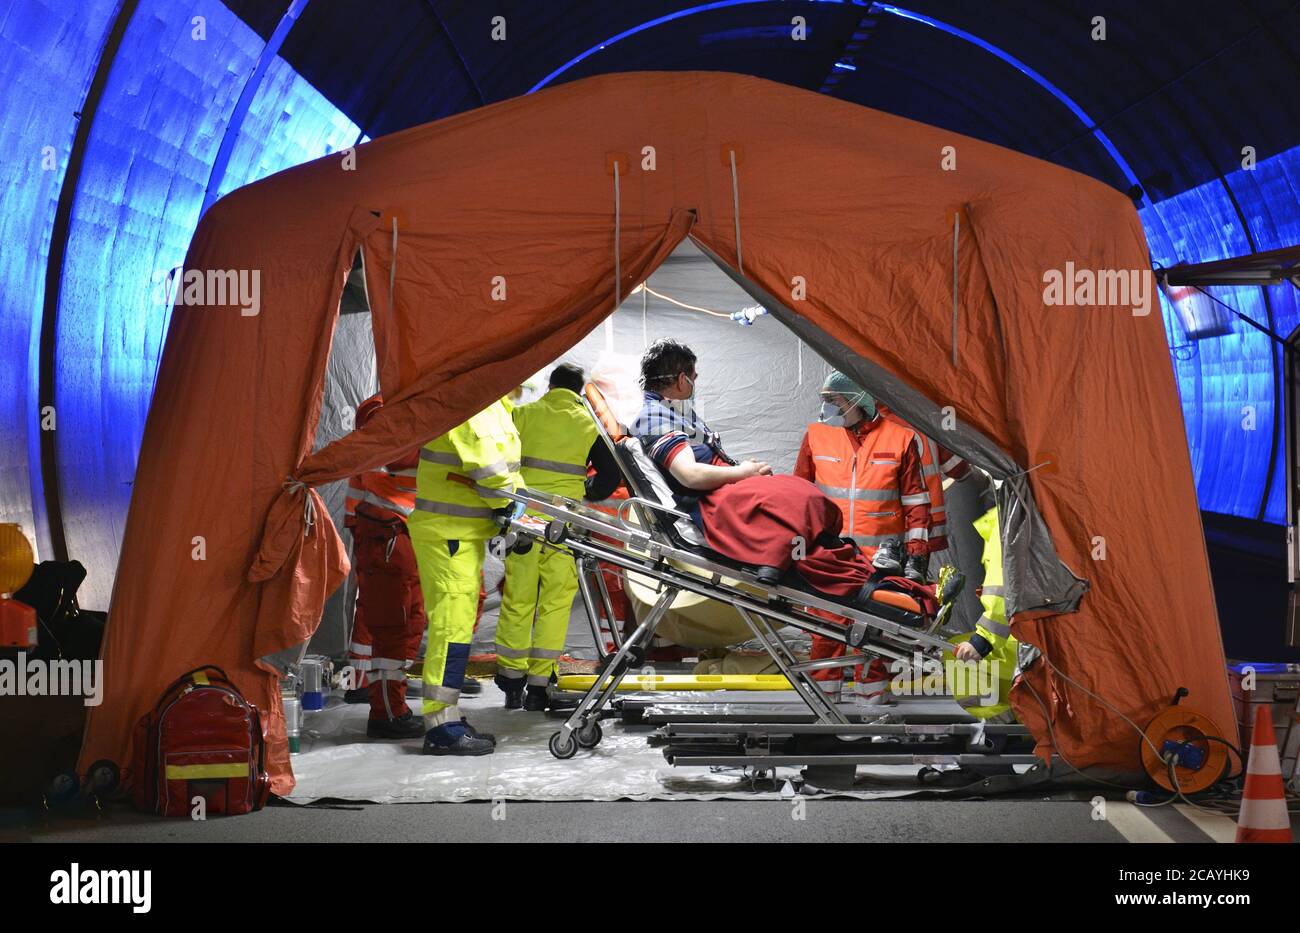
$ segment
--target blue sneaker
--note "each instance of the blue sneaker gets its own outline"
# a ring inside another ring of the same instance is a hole
[[[426,734],[423,749],[423,754],[442,755],[473,756],[491,754],[494,750],[494,745],[486,739],[471,734],[465,723],[458,721],[441,725],[429,730]]]

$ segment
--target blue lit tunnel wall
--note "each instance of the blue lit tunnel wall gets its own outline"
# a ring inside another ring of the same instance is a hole
[[[0,161],[0,241],[0,339],[0,521],[18,523],[32,539],[42,510],[40,479],[38,380],[37,356],[43,308],[44,282],[56,205],[65,176],[77,123],[75,117],[85,98],[117,2],[100,0],[71,6],[0,2],[0,146],[5,155]]]
[[[164,0],[141,0],[115,53],[89,136],[72,212],[58,304],[56,385],[57,449],[61,501],[68,554],[86,564],[89,574],[81,594],[83,604],[102,609],[108,604],[141,439],[170,309],[156,298],[160,277],[182,262],[198,220],[211,170],[237,101],[266,43],[218,0],[177,4]],[[0,521],[19,521],[38,541],[43,512],[40,483],[37,354],[51,224],[62,178],[5,161],[4,242],[29,244],[20,263],[7,248],[0,266],[0,336],[8,363],[4,369],[3,458],[0,462]],[[4,140],[10,151],[37,150],[51,138],[63,170],[76,127],[72,114],[80,109],[118,4],[86,4],[59,26],[51,26],[49,11],[38,7],[25,19],[4,21],[17,35],[4,34]],[[222,194],[283,168],[345,148],[358,141],[358,127],[278,58],[271,62],[243,119],[218,191]],[[15,98],[24,86],[32,97],[30,107]],[[62,94],[52,99],[44,86]]]
[[[1284,429],[1282,425],[1282,353],[1268,335],[1233,317],[1229,334],[1191,342],[1166,298],[1162,294],[1162,307],[1178,382],[1200,505],[1208,511],[1278,523],[1286,522]],[[1178,262],[1203,262],[1300,244],[1300,147],[1278,155],[1141,210],[1154,263],[1167,267]],[[1209,289],[1214,297],[1284,338],[1300,324],[1300,302],[1292,285]]]

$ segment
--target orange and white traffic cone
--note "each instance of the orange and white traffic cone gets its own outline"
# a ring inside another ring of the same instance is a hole
[[[1274,730],[1268,704],[1257,707],[1247,767],[1246,778],[1239,818],[1236,843],[1289,843],[1293,841]]]

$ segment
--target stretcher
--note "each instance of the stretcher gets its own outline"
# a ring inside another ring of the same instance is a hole
[[[970,755],[986,757],[1002,751],[1000,744],[987,741],[991,733],[979,723],[961,722],[926,726],[928,733],[907,733],[908,723],[864,721],[830,700],[812,677],[814,671],[869,663],[874,656],[908,662],[918,657],[938,662],[951,645],[940,633],[944,613],[931,617],[908,595],[876,588],[866,599],[846,600],[809,590],[788,574],[774,581],[768,569],[747,566],[709,550],[689,516],[677,509],[666,481],[634,437],[614,440],[597,418],[598,429],[619,468],[630,493],[613,516],[574,499],[524,488],[502,494],[516,504],[492,546],[499,552],[536,546],[568,548],[577,563],[580,596],[602,658],[601,666],[566,720],[550,738],[549,749],[556,758],[569,759],[581,749],[594,749],[602,739],[601,719],[616,714],[608,707],[624,679],[643,664],[657,625],[681,592],[698,594],[731,605],[784,677],[803,708],[800,722],[788,716],[742,723],[726,716],[714,722],[662,723],[661,736],[669,762],[711,764],[744,760],[763,767],[792,760],[849,762],[869,756],[878,762],[889,746],[889,763],[902,756],[918,764],[963,764]],[[601,620],[615,618],[603,577],[607,567],[657,581],[659,598],[626,638],[611,624],[608,630],[613,645],[606,651]],[[847,649],[843,657],[801,661],[781,634],[786,627],[843,643]],[[871,738],[903,736],[943,747],[917,750],[916,743],[871,742]],[[838,748],[841,743],[854,743],[851,751]],[[842,623],[817,613],[833,613]],[[708,757],[691,756],[704,749]]]

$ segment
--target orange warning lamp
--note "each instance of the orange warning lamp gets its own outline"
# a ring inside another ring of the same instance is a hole
[[[17,524],[0,524],[0,647],[29,648],[35,646],[37,639],[37,617],[34,609],[10,598],[10,594],[19,589],[30,579],[34,569],[34,554],[31,546]]]

